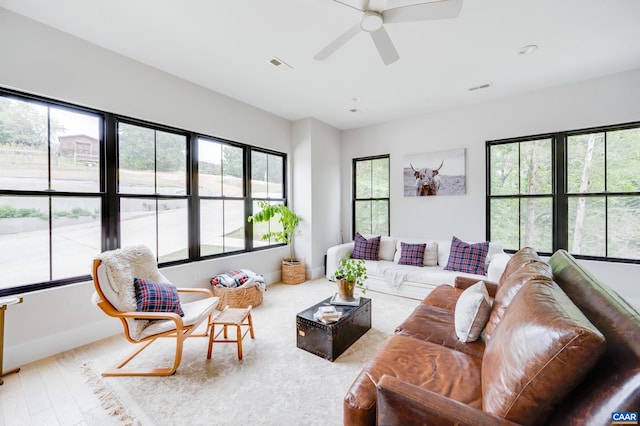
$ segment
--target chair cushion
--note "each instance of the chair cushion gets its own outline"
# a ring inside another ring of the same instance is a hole
[[[166,283],[156,283],[135,277],[134,282],[137,303],[136,312],[172,312],[184,317],[184,315],[177,289],[174,285]]]
[[[517,293],[496,330],[494,336],[486,345],[482,368],[483,410],[495,415],[523,425],[544,424],[556,405],[568,395],[591,369],[605,349],[605,339],[601,332],[595,328],[564,292],[554,282],[534,281],[527,284]]]
[[[218,297],[209,297],[191,302],[183,303],[182,306],[185,314],[182,318],[183,325],[187,326],[201,323],[210,313],[214,311],[220,300]],[[158,320],[149,322],[147,326],[141,330],[140,334],[136,340],[140,340],[146,337],[155,335],[166,332],[171,331],[176,329],[176,323],[172,320]]]
[[[374,237],[367,239],[357,232],[354,239],[354,248],[351,254],[351,258],[355,259],[368,260],[378,260],[379,250],[381,237],[379,236]]]
[[[489,242],[483,242],[471,244],[465,242],[454,236],[452,239],[450,252],[447,264],[445,270],[469,273],[483,275],[485,274],[485,264],[489,247]]]
[[[478,339],[486,325],[491,309],[492,303],[485,284],[482,280],[464,290],[456,303],[454,316],[456,336],[463,342],[472,342]]]
[[[426,244],[409,244],[401,241],[401,254],[399,259],[398,264],[405,265],[409,265],[422,267],[424,262],[424,255]]]
[[[100,287],[108,301],[117,309],[122,312],[132,312],[136,310],[137,304],[134,285],[134,278],[140,278],[158,283],[166,283],[170,282],[158,271],[156,258],[149,248],[143,245],[137,245],[102,253],[96,257],[101,260],[101,265],[98,271]]]

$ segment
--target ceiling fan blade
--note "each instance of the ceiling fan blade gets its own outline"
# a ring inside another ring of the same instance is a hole
[[[417,21],[428,20],[447,19],[457,17],[461,11],[463,0],[440,0],[434,2],[424,3],[389,9],[382,12],[384,23],[393,23]]]
[[[322,50],[314,56],[314,59],[321,61],[326,59],[338,49],[351,39],[361,31],[359,24],[356,24],[328,45]]]
[[[368,7],[367,5],[367,10],[377,11],[378,12],[382,12],[384,9],[386,5],[387,1],[385,0],[369,0]]]
[[[398,60],[399,56],[397,51],[394,46],[389,36],[383,26],[379,30],[370,33],[374,43],[385,65],[388,65]]]
[[[335,2],[343,5],[353,9],[357,10],[361,12],[363,12],[366,10],[361,9],[343,1],[337,0],[332,0]]]

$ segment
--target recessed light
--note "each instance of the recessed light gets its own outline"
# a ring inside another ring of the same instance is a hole
[[[521,48],[518,53],[521,55],[527,55],[531,53],[532,53],[538,49],[538,46],[536,45],[526,45]]]
[[[359,102],[361,99],[360,97],[356,96],[357,97],[353,97],[351,100],[355,102]]]

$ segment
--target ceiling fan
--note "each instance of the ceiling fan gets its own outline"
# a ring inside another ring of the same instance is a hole
[[[427,20],[448,19],[457,17],[462,7],[462,0],[439,0],[394,8],[384,9],[388,0],[369,0],[366,9],[359,9],[363,14],[359,22],[345,32],[319,52],[314,58],[321,61],[326,59],[361,31],[369,33],[385,65],[389,65],[399,59],[398,53],[383,25],[385,24]],[[355,7],[337,0],[333,0],[348,7]]]

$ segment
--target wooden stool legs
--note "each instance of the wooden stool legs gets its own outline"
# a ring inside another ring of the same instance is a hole
[[[210,325],[209,345],[208,346],[207,359],[211,359],[213,344],[214,342],[223,343],[237,343],[238,360],[243,358],[242,341],[248,332],[252,338],[254,338],[254,333],[251,314],[251,305],[246,309],[230,308],[227,306],[217,317],[213,319]],[[236,326],[236,339],[231,341],[228,337],[228,326]],[[215,333],[215,325],[221,325],[222,329]],[[223,339],[216,339],[222,332],[223,334]],[[243,334],[242,327],[247,327]]]

